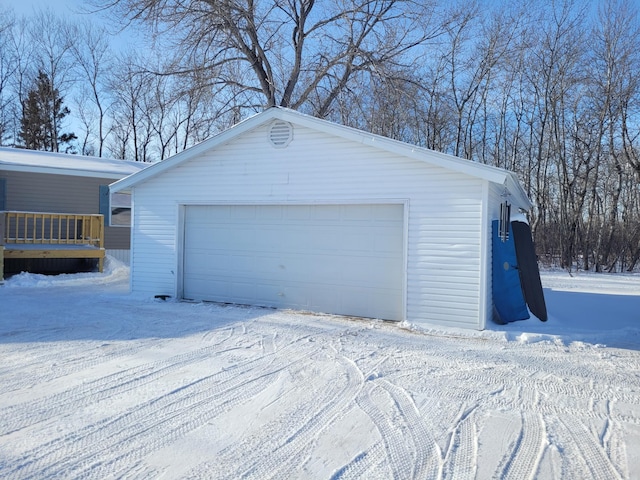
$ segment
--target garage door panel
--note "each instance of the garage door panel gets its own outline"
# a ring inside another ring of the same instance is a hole
[[[207,276],[202,276],[194,275],[191,279],[192,284],[191,291],[188,298],[199,299],[209,299],[213,301],[223,301],[231,295],[231,285],[227,279],[218,278]],[[212,292],[216,292],[216,298],[209,298]]]
[[[276,205],[260,205],[253,207],[249,207],[250,210],[253,210],[255,218],[260,221],[265,222],[263,221],[277,220],[282,219],[283,211],[281,207]]]
[[[249,284],[251,289],[238,292],[238,296],[242,301],[242,303],[258,304],[258,305],[274,307],[279,305],[278,300],[282,294],[280,286],[269,283],[255,282],[257,283]],[[242,285],[238,283],[234,284],[235,290]]]
[[[311,206],[307,205],[298,205],[296,206],[292,206],[285,208],[280,207],[283,214],[282,218],[289,220],[311,220]]]
[[[379,221],[384,221],[396,223],[398,216],[399,210],[403,211],[402,206],[395,205],[378,205],[374,212],[374,218]]]
[[[347,252],[351,254],[361,255],[370,253],[372,250],[372,246],[368,238],[370,235],[374,234],[371,229],[363,228],[358,231],[352,232],[347,232],[342,235],[340,239],[340,243],[337,247],[338,251]]]
[[[383,319],[392,318],[396,314],[392,307],[396,297],[381,289],[378,289],[369,296],[369,300],[366,307],[372,312],[376,312],[376,315],[370,315],[372,316],[376,316]]]
[[[209,257],[211,261],[201,267],[207,269],[209,274],[214,271],[235,271],[237,274],[242,275],[249,273],[255,270],[255,261],[254,257],[246,255],[227,255],[222,253]]]
[[[289,252],[304,252],[315,251],[320,252],[329,251],[333,251],[338,240],[330,232],[327,228],[305,224],[296,226],[289,227],[285,233],[278,227],[265,227],[268,232],[270,228],[276,230],[270,233],[275,241],[281,243]],[[271,248],[276,251],[281,251],[283,250],[278,243],[274,243]],[[262,239],[259,239],[259,243],[262,243]]]
[[[316,205],[311,212],[311,218],[315,221],[323,221],[339,219],[340,217],[341,205]]]
[[[352,222],[369,222],[372,218],[376,218],[372,214],[372,205],[342,205],[341,208],[341,216],[346,220]]]
[[[282,289],[281,300],[286,303],[287,308],[303,310],[310,310],[312,292],[311,293],[307,285],[303,284],[290,284]]]
[[[402,266],[394,259],[380,259],[374,264],[370,261],[370,257],[354,257],[356,258],[346,259],[343,268],[343,272],[351,272],[344,283],[348,285],[366,285],[373,288],[386,288],[395,291],[399,291],[403,288],[401,280],[394,284],[390,279],[400,279],[403,271]],[[383,269],[387,273],[383,276],[379,275],[377,272]]]
[[[350,315],[367,316],[399,320],[403,317],[404,214],[402,205],[244,205],[240,206],[186,206],[183,271],[183,293],[186,298],[309,310]]]
[[[352,315],[354,311],[370,312],[370,302],[372,299],[372,293],[371,289],[353,286],[343,292],[342,301],[344,302],[342,307],[346,314]]]
[[[394,254],[394,256],[397,256],[399,251],[401,252],[403,247],[403,239],[398,237],[397,235],[390,235],[385,232],[379,231],[375,234],[373,244],[375,253],[385,253]]]
[[[226,218],[228,222],[240,223],[244,223],[245,219],[251,219],[256,217],[256,213],[255,208],[246,208],[246,206],[227,206],[226,209]],[[216,217],[210,214],[210,218],[214,219]]]
[[[221,228],[217,227],[211,230],[211,234],[207,239],[211,247],[221,251],[243,251],[253,249],[256,237],[260,234],[256,228],[240,226],[235,226],[232,228],[226,226]]]

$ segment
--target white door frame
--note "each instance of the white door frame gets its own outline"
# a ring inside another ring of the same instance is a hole
[[[277,206],[351,205],[366,205],[370,204],[383,205],[403,205],[403,232],[402,287],[402,313],[400,321],[407,321],[407,279],[408,257],[409,211],[410,203],[408,199],[382,198],[356,199],[343,200],[336,199],[317,201],[303,200],[292,202],[286,202],[274,200],[238,201],[183,202],[178,202],[176,206],[177,210],[176,235],[176,273],[175,298],[184,299],[184,273],[185,253],[184,249],[186,228],[185,222],[186,218],[186,207],[193,206],[230,206],[234,205],[245,206],[266,206],[270,205]]]

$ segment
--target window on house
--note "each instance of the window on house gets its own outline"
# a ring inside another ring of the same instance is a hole
[[[131,194],[118,192],[111,196],[111,203],[110,220],[109,224],[112,226],[131,226]]]
[[[131,225],[131,197],[130,193],[117,192],[110,196],[109,187],[105,185],[100,185],[100,213],[104,215],[105,219],[105,226],[123,226],[127,227]]]

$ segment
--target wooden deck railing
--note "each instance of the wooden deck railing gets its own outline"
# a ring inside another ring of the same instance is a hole
[[[104,220],[103,215],[84,214],[67,214],[35,212],[1,211],[0,216],[0,280],[3,272],[3,258],[99,258],[99,270],[102,271],[104,259]]]
[[[102,215],[88,215],[6,211],[4,215],[4,244],[25,244],[90,245],[102,249],[104,237],[104,223]]]

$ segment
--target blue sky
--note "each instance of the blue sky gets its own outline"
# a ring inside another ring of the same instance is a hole
[[[74,10],[78,10],[78,7],[86,3],[80,0],[58,0],[54,3],[49,0],[0,0],[0,5],[13,9],[17,15],[23,15],[28,16],[33,13],[34,10],[49,7],[55,10],[61,10],[65,9],[71,13]]]
[[[23,16],[28,17],[32,16],[35,12],[49,8],[64,18],[74,21],[83,21],[88,18],[93,22],[100,24],[104,24],[107,30],[114,33],[114,40],[112,43],[113,48],[124,47],[129,43],[133,42],[136,35],[130,30],[123,32],[118,31],[119,27],[112,26],[109,28],[101,14],[96,14],[90,15],[82,11],[87,8],[87,0],[56,0],[55,3],[50,0],[0,0],[0,8],[8,8],[13,10],[18,17]]]

